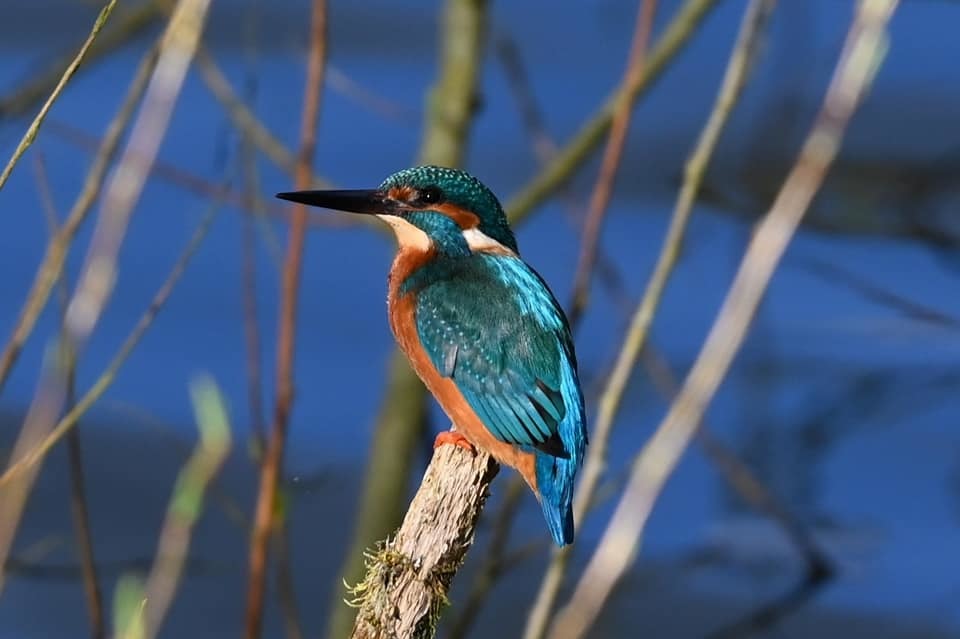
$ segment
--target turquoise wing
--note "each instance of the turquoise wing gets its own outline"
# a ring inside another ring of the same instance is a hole
[[[469,259],[446,264],[437,262],[433,269],[444,269],[417,287],[416,319],[418,335],[427,354],[442,375],[453,380],[471,407],[497,439],[515,445],[537,449],[555,457],[569,459],[571,442],[564,441],[560,427],[569,411],[583,411],[578,385],[572,392],[564,380],[576,376],[576,364],[567,322],[556,301],[540,277],[519,259],[505,256],[476,255]],[[573,392],[577,397],[565,397]]]

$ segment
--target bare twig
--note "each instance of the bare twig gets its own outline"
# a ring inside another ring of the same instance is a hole
[[[574,503],[575,521],[581,521],[594,495],[605,465],[607,444],[623,393],[644,344],[657,309],[678,257],[699,186],[728,118],[742,91],[765,17],[772,7],[772,0],[754,0],[749,8],[729,62],[713,109],[685,168],[685,179],[677,200],[660,254],[644,294],[635,312],[615,365],[600,399],[591,440]],[[547,631],[547,623],[565,574],[570,550],[564,549],[556,552],[541,584],[541,588],[528,619],[525,639],[539,639]]]
[[[187,557],[193,528],[203,510],[205,495],[208,487],[228,456],[232,439],[228,417],[221,395],[214,382],[208,378],[200,378],[191,385],[191,393],[201,440],[178,476],[160,535],[154,563],[144,589],[143,638],[148,639],[155,637],[174,597]]]
[[[799,266],[831,283],[839,283],[849,287],[867,299],[895,310],[912,319],[944,328],[954,330],[960,329],[960,318],[907,298],[895,292],[874,283],[865,278],[838,265],[812,257],[804,257],[797,260]]]
[[[393,121],[400,125],[411,126],[416,124],[419,115],[417,111],[377,93],[362,85],[334,65],[328,65],[327,78],[330,89],[352,100],[372,113]]]
[[[196,229],[148,306],[117,352],[95,382],[77,402],[57,423],[47,436],[26,454],[15,460],[0,477],[0,491],[5,490],[8,485],[34,466],[75,426],[78,421],[112,384],[124,363],[150,327],[184,273],[191,259],[206,237],[219,211],[219,204],[213,204]]]
[[[304,205],[295,205],[282,276],[282,293],[277,344],[277,375],[274,419],[261,470],[259,490],[253,528],[249,561],[250,569],[246,609],[245,636],[249,639],[259,637],[261,632],[269,541],[272,532],[277,491],[294,394],[293,367],[296,333],[296,319],[303,252],[307,225],[307,213]],[[296,170],[296,187],[302,189],[310,188],[312,180],[312,163],[316,145],[317,127],[327,45],[326,28],[326,0],[313,0],[310,33],[310,50],[307,66],[301,126],[301,141]]]
[[[209,90],[221,104],[236,128],[273,162],[279,167],[290,174],[297,173],[297,156],[274,136],[256,116],[246,103],[235,91],[224,73],[212,56],[205,48],[201,47],[197,55],[197,69]]]
[[[364,581],[353,589],[354,601],[359,608],[352,639],[394,639],[418,637],[424,639],[433,637],[441,611],[447,602],[447,591],[473,540],[475,526],[487,495],[489,485],[498,470],[497,464],[484,452],[472,454],[456,446],[442,446],[437,449],[399,530],[393,538],[377,551],[370,554],[367,575]]]
[[[753,316],[780,259],[838,151],[845,129],[876,71],[886,47],[886,26],[897,0],[865,0],[860,3],[822,107],[796,163],[768,213],[756,230],[712,329],[677,398],[651,440],[635,462],[622,497],[569,602],[557,618],[552,635],[559,639],[576,639],[584,635],[637,550],[640,535],[658,494],[688,445],[707,406],[722,381],[747,332]]]
[[[80,226],[87,217],[99,195],[106,173],[119,145],[120,140],[145,90],[148,81],[157,61],[156,51],[151,51],[143,59],[116,115],[111,122],[85,179],[80,193],[56,235],[50,241],[12,333],[0,357],[0,392],[27,339],[32,332],[55,284],[62,274],[69,248]]]
[[[502,66],[512,94],[517,103],[517,107],[526,132],[530,137],[534,153],[542,166],[548,164],[558,152],[558,146],[548,134],[541,111],[535,100],[528,76],[515,40],[504,33],[499,33],[495,39],[497,57]]]
[[[209,52],[201,48],[197,56],[197,67],[208,89],[221,104],[234,126],[276,165],[291,175],[296,175],[300,170],[298,156],[290,150],[265,126],[233,88],[226,76]],[[311,174],[303,188],[331,188],[330,183],[322,178],[313,175],[311,166]]]
[[[102,599],[99,583],[90,527],[85,485],[82,450],[78,429],[71,429],[68,438],[68,454],[70,481],[71,508],[80,563],[82,582],[90,618],[91,636],[95,639],[100,639],[105,636]],[[37,153],[35,164],[38,186],[52,241],[59,229],[59,221],[42,157]],[[71,352],[64,340],[62,356],[64,363],[66,382],[66,406],[68,410],[76,403],[76,362],[75,353]],[[62,323],[69,297],[68,279],[63,274],[58,280],[58,298]]]
[[[146,0],[130,8],[119,6],[111,17],[107,26],[97,38],[84,57],[84,63],[79,70],[89,69],[94,61],[103,58],[109,53],[126,44],[141,34],[164,16],[172,0]],[[30,74],[24,83],[0,98],[0,119],[17,117],[29,110],[53,90],[62,76],[62,70],[71,63],[71,55],[57,59],[44,70]]]
[[[717,4],[717,0],[687,0],[650,52],[640,81],[624,94],[616,93],[607,100],[547,166],[542,169],[506,206],[511,223],[516,223],[528,215],[537,206],[571,178],[575,171],[581,167],[595,148],[599,145],[612,124],[613,114],[621,100],[634,102],[649,89],[668,65],[687,43],[710,11]]]
[[[827,580],[827,575],[820,575],[813,573],[809,573],[801,581],[784,593],[767,602],[738,619],[707,635],[707,639],[742,639],[754,636],[765,630],[769,630],[786,617],[800,609],[812,599],[820,590]]]
[[[192,172],[178,165],[158,158],[150,168],[150,177],[159,179],[205,199],[215,199],[255,214],[265,215],[286,222],[290,222],[291,214],[288,207],[265,200],[259,192],[251,202],[250,195],[233,188],[228,184],[214,181]],[[50,118],[45,126],[47,130],[67,142],[83,149],[98,149],[101,143],[97,137],[67,123]],[[349,219],[344,220],[342,216],[310,215],[310,225],[329,227],[346,226],[350,224]]]
[[[164,134],[201,34],[210,0],[180,0],[173,11],[167,28],[161,40],[157,66],[148,85],[143,106],[132,129],[130,138],[116,170],[108,182],[101,211],[77,288],[66,313],[65,326],[67,336],[79,349],[95,326],[113,287],[116,276],[116,261],[133,209],[144,185]]]
[[[32,122],[0,175],[0,191],[2,189],[20,158],[33,142],[47,114],[79,66],[115,7],[117,0],[109,0],[97,16],[89,35],[74,58],[66,68],[52,92]]]
[[[793,514],[760,480],[742,460],[719,439],[715,437],[704,422],[697,429],[698,441],[709,459],[730,487],[734,489],[741,498],[758,512],[770,518],[779,525],[806,562],[808,575],[817,579],[824,579],[833,573],[832,563],[810,533]],[[649,346],[643,352],[645,367],[651,379],[662,395],[672,402],[679,391],[679,384],[664,357]]]
[[[76,291],[68,306],[62,329],[63,340],[76,352],[80,350],[96,324],[113,287],[118,253],[132,209],[143,185],[151,162],[157,151],[202,28],[209,0],[180,0],[173,12],[169,25],[161,40],[159,58],[147,89],[144,102],[119,165],[109,182],[98,223]],[[25,420],[10,466],[0,480],[0,486],[7,484],[6,493],[0,501],[0,565],[6,558],[28,494],[38,470],[36,463],[59,436],[54,426],[66,400],[66,384],[61,365],[46,369]],[[25,471],[16,476],[16,469]]]
[[[37,472],[36,464],[65,431],[52,430],[66,398],[66,388],[62,367],[47,367],[29,410],[6,472],[0,478],[0,488],[5,489],[0,505],[0,566],[7,555],[29,491]],[[39,271],[35,287],[44,290],[42,302],[32,294],[28,299],[25,317],[31,308],[42,308],[53,285],[59,275],[66,248],[66,241],[61,245],[51,246],[49,252],[55,255],[43,264],[55,266],[59,261],[59,268]],[[30,331],[23,328],[33,322],[23,322],[21,318],[7,351],[0,361],[0,382],[9,369],[23,340]],[[89,331],[97,315],[85,312],[96,310],[88,307],[84,309],[88,325],[76,327],[84,330],[73,330],[69,308],[64,325],[64,337],[72,341],[72,348],[78,348]],[[103,276],[108,268],[102,262],[94,263],[97,283],[101,285],[98,296],[105,293]],[[73,218],[72,213],[63,227],[65,233]],[[89,187],[95,190],[97,182],[91,182]],[[77,412],[79,405],[67,415]]]
[[[604,151],[598,176],[590,201],[582,232],[581,247],[574,279],[572,303],[569,308],[569,316],[572,324],[577,324],[588,303],[592,276],[597,256],[597,250],[601,228],[613,191],[614,185],[630,126],[633,102],[629,97],[643,79],[646,68],[645,59],[657,5],[657,0],[643,0],[638,10],[634,34],[627,66],[622,84],[617,93],[621,98],[614,107],[608,140]]]

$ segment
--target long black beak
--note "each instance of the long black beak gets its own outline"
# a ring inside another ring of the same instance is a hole
[[[368,215],[385,214],[396,214],[398,210],[398,204],[395,200],[389,199],[381,190],[308,190],[301,191],[278,193],[276,197],[293,202],[330,209]]]

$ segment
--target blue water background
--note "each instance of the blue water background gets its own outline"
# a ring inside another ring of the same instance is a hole
[[[793,242],[757,319],[756,331],[708,414],[709,427],[734,446],[759,455],[765,480],[823,536],[842,570],[814,607],[933,623],[960,632],[960,598],[957,478],[960,468],[956,369],[960,353],[960,332],[916,320],[804,267],[811,258],[833,263],[921,304],[960,318],[957,253],[902,234],[903,220],[932,219],[947,234],[959,231],[948,190],[937,192],[944,205],[903,209],[882,196],[867,233],[856,226],[827,234],[808,227]],[[778,183],[751,183],[752,170],[788,165],[826,85],[853,6],[841,0],[784,1],[774,17],[760,62],[716,156],[711,184],[746,206],[713,201],[697,207],[683,253],[654,325],[652,342],[680,376],[696,356],[749,237],[750,222],[765,209]],[[356,480],[367,452],[392,344],[384,313],[385,279],[393,249],[392,240],[365,227],[312,229],[304,263],[296,362],[297,394],[287,458],[291,478],[326,472]],[[131,404],[169,425],[187,443],[194,435],[186,383],[200,371],[213,374],[230,401],[238,442],[249,435],[240,279],[242,214],[227,206],[181,284],[85,427],[128,442],[143,425],[118,415]],[[330,86],[323,97],[316,165],[318,173],[346,189],[368,187],[415,160],[425,95],[436,75],[438,3],[332,2],[330,64],[339,72],[395,105],[399,115],[385,117]],[[711,105],[745,3],[725,1],[637,110],[602,240],[603,250],[623,277],[623,299],[638,299],[658,251],[686,156]],[[875,87],[855,119],[835,174],[856,181],[862,164],[909,167],[933,165],[960,143],[955,117],[960,107],[960,43],[954,35],[960,8],[948,2],[906,1],[893,22],[892,45]],[[560,142],[569,139],[620,79],[631,35],[636,3],[604,0],[553,7],[537,2],[493,3],[491,31],[516,37],[551,134]],[[684,589],[763,600],[771,593],[763,566],[769,562],[780,577],[798,568],[787,543],[730,498],[704,456],[694,447],[666,488],[647,529],[638,569],[719,548],[726,560],[701,570]],[[298,136],[308,3],[221,2],[216,2],[207,33],[213,52],[238,88],[253,78],[255,110],[278,138],[293,147]],[[143,193],[124,245],[117,289],[80,362],[77,385],[84,390],[97,377],[149,301],[210,203],[154,178]],[[65,212],[82,183],[89,154],[45,131],[0,196],[0,334],[8,335],[48,239],[32,165],[42,153],[57,206]],[[483,72],[481,104],[465,165],[505,198],[524,185],[538,166],[501,69],[491,54]],[[159,158],[215,182],[236,178],[237,135],[196,74],[189,75]],[[59,2],[13,2],[11,23],[0,30],[0,90],[7,92],[58,52],[67,52],[92,20],[93,8]],[[145,45],[143,40],[78,75],[50,115],[98,136],[105,129]],[[521,250],[564,301],[569,299],[580,234],[562,201],[551,200],[517,230]],[[617,350],[630,310],[598,284],[576,344],[592,400]],[[640,370],[630,386],[611,444],[610,475],[623,471],[666,408]],[[0,408],[15,414],[25,409],[36,387],[44,348],[56,330],[56,307],[51,303],[0,398]],[[267,241],[259,242],[257,280],[265,388],[272,389],[279,267]],[[334,533],[316,518],[297,517],[298,535],[343,540],[352,521],[346,509]],[[845,219],[852,195],[839,189],[819,201],[816,220]],[[17,610],[15,583],[0,602],[0,627],[33,628]],[[291,188],[290,178],[261,160],[263,195]],[[313,584],[334,584],[340,549],[331,541],[331,554],[311,576]],[[0,149],[6,158],[27,123],[22,119],[0,123]],[[580,528],[581,544],[591,546],[602,530],[609,505]],[[518,539],[541,534],[533,500],[527,500]],[[74,586],[61,586],[64,609],[82,624],[82,603]],[[597,168],[593,161],[574,180],[575,198],[584,203]],[[75,277],[91,233],[84,225],[67,268]],[[853,193],[867,199],[891,187],[866,176]],[[852,396],[849,384],[866,376],[878,381],[874,395]],[[658,27],[664,25],[679,3],[662,1]],[[149,489],[157,509],[166,498],[167,482]],[[306,613],[314,633],[322,626],[322,609]],[[269,225],[282,246],[286,227]],[[841,407],[817,423],[818,411]],[[226,616],[241,603],[223,601]],[[123,479],[139,484],[134,466]]]

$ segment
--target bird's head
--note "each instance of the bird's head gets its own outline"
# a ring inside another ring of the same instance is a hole
[[[277,194],[279,198],[310,205],[355,213],[376,215],[392,226],[402,247],[453,253],[461,253],[478,250],[506,250],[517,253],[517,245],[502,208],[495,195],[476,178],[461,170],[435,166],[419,166],[400,171],[388,177],[376,190],[357,190],[302,191]]]

